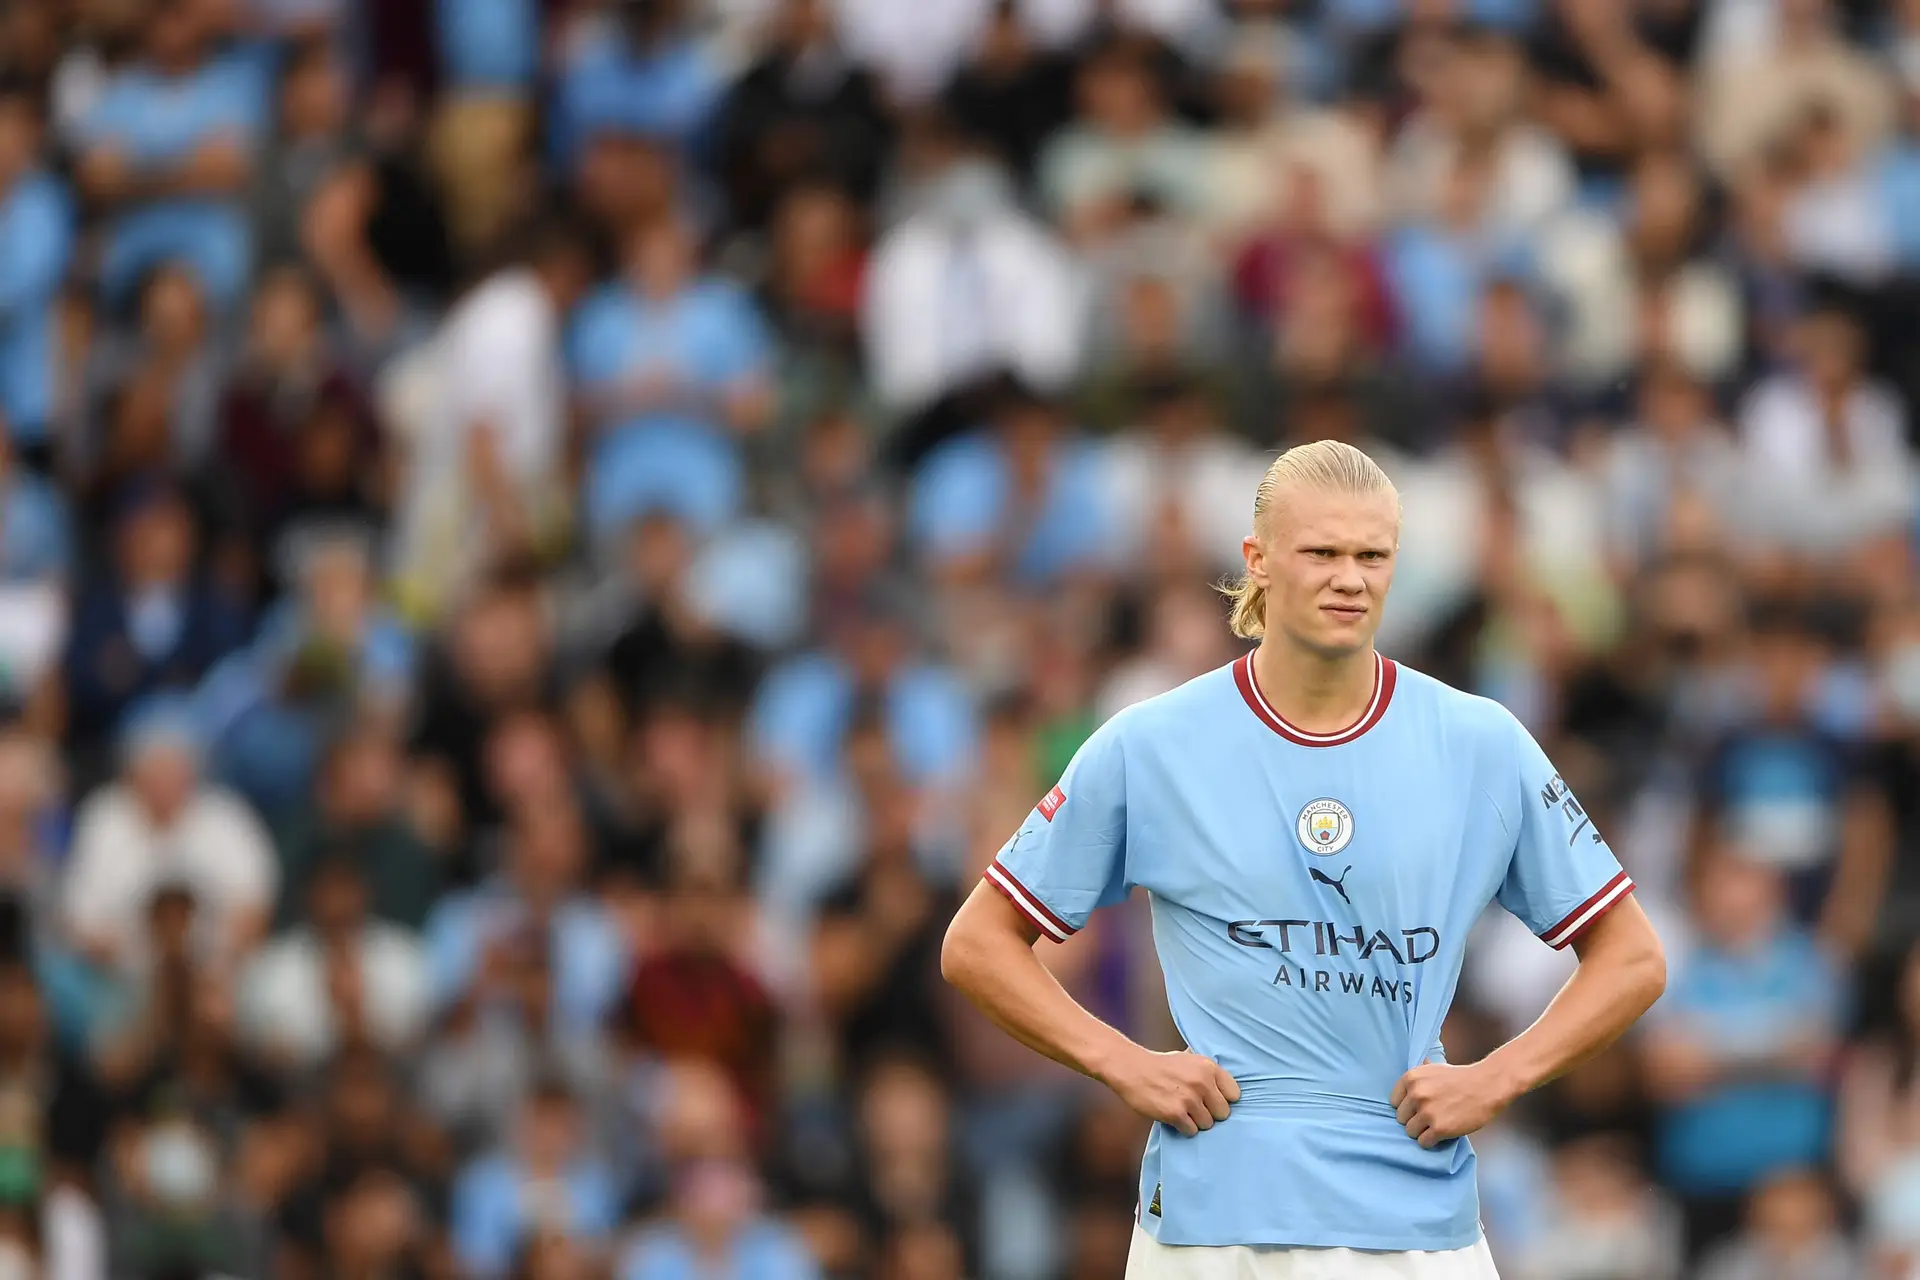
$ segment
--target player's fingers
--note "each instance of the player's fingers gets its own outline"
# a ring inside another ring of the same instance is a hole
[[[1172,1126],[1184,1137],[1194,1137],[1198,1130],[1198,1126],[1188,1113],[1182,1110],[1173,1110],[1168,1116],[1164,1118],[1164,1122]]]
[[[1419,1110],[1418,1104],[1412,1097],[1402,1096],[1396,1104],[1396,1117],[1403,1126],[1409,1123]]]
[[[1418,1136],[1417,1140],[1422,1147],[1428,1149],[1433,1149],[1441,1142],[1446,1140],[1447,1135],[1437,1127],[1430,1127]]]
[[[1205,1091],[1204,1100],[1212,1118],[1217,1121],[1223,1121],[1229,1117],[1230,1111],[1229,1102],[1224,1093],[1216,1083],[1210,1082]]]
[[[1220,1091],[1228,1103],[1237,1103],[1240,1099],[1240,1087],[1234,1077],[1223,1068],[1216,1066],[1216,1077]]]
[[[1410,1083],[1410,1073],[1403,1075],[1396,1083],[1389,1097],[1389,1103],[1397,1108],[1401,1106],[1406,1096]],[[1405,1117],[1401,1116],[1404,1124]]]
[[[1422,1112],[1416,1112],[1402,1123],[1409,1136],[1419,1140],[1432,1128],[1432,1120]]]

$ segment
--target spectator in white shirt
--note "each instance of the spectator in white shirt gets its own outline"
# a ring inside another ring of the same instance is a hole
[[[1485,33],[1454,38],[1445,44],[1421,107],[1401,131],[1386,161],[1387,198],[1403,219],[1440,221],[1444,203],[1460,178],[1478,169],[1483,177],[1477,221],[1481,229],[1503,240],[1534,234],[1574,197],[1576,174],[1564,143],[1522,115],[1526,63],[1515,45],[1504,37]]]
[[[425,421],[423,438],[414,440],[401,526],[401,575],[412,604],[436,610],[502,549],[538,545],[554,527],[561,507],[566,420],[566,387],[559,346],[562,322],[592,279],[584,232],[562,221],[533,229],[517,262],[482,281],[454,308],[439,333],[434,361],[438,409]]]
[[[156,890],[167,885],[185,885],[197,904],[195,945],[211,964],[239,958],[263,936],[271,916],[278,876],[269,836],[253,811],[235,795],[201,780],[199,745],[184,708],[169,700],[136,717],[126,736],[122,777],[96,790],[80,807],[62,895],[65,921],[73,941],[97,961],[136,970],[147,954],[147,905]]]
[[[1737,525],[1743,504],[1739,452],[1730,432],[1716,417],[1710,392],[1677,364],[1652,366],[1644,375],[1639,390],[1637,421],[1608,440],[1601,468],[1607,526],[1607,550],[1619,572],[1627,575],[1658,558],[1687,519],[1694,515],[1705,516],[1715,533]]]
[[[1898,265],[1894,214],[1883,193],[1879,175],[1864,153],[1864,142],[1848,131],[1834,104],[1817,99],[1790,134],[1798,183],[1783,209],[1782,226],[1789,255],[1805,272],[1829,272],[1861,286],[1873,286],[1888,277]]]
[[[304,1069],[326,1061],[344,1042],[366,1041],[389,1053],[405,1052],[423,1028],[431,1010],[424,952],[418,939],[409,929],[368,916],[368,887],[357,868],[342,857],[323,863],[310,882],[308,922],[282,934],[259,951],[242,972],[238,991],[237,1029],[241,1037],[286,1064]]]
[[[1124,545],[1118,553],[1127,562],[1153,558],[1161,563],[1190,564],[1203,576],[1224,573],[1240,561],[1246,511],[1265,471],[1266,459],[1244,442],[1221,432],[1200,386],[1169,378],[1142,388],[1145,416],[1140,428],[1115,439],[1108,448],[1109,488],[1115,509],[1133,514],[1120,525]]]
[[[1749,478],[1747,510],[1754,536],[1783,550],[1796,553],[1838,553],[1905,526],[1915,511],[1917,469],[1906,437],[1904,411],[1893,392],[1864,374],[1865,339],[1858,323],[1842,306],[1827,302],[1802,319],[1795,334],[1798,368],[1763,380],[1747,395],[1739,414],[1739,434]]]
[[[1102,46],[1081,69],[1077,80],[1078,118],[1048,141],[1040,156],[1037,179],[1043,203],[1077,244],[1097,243],[1125,223],[1128,205],[1140,197],[1180,214],[1198,213],[1207,195],[1209,153],[1201,136],[1173,116],[1155,60],[1154,45],[1122,37]]]
[[[1045,48],[1070,49],[1105,19],[1183,46],[1203,43],[1221,24],[1212,0],[913,0],[835,0],[834,7],[847,47],[884,76],[891,94],[902,101],[917,102],[938,94],[974,49],[997,9],[1011,8],[1029,35]],[[715,7],[726,10],[760,9],[764,15],[778,9],[778,0],[714,0]]]
[[[1078,370],[1084,333],[1085,286],[1071,254],[1047,228],[1018,210],[1006,172],[950,135],[931,144],[945,152],[945,163],[931,180],[921,206],[881,239],[871,260],[861,321],[876,391],[891,409],[913,412],[1000,368],[1011,368],[1030,384],[1049,389],[1062,387]]]

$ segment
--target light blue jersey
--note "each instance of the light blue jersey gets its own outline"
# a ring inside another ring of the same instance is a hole
[[[1469,928],[1495,898],[1552,946],[1564,947],[1633,886],[1539,747],[1506,709],[1376,657],[1376,688],[1368,712],[1344,733],[1311,735],[1286,724],[1259,692],[1249,656],[1121,713],[1098,729],[986,873],[1046,936],[1063,941],[1097,909],[1145,887],[1173,1018],[1190,1049],[1215,1059],[1242,1088],[1229,1119],[1191,1138],[1155,1124],[1142,1162],[1140,1225],[1170,1245],[1262,1244],[1400,1251],[1466,1248],[1480,1236],[1473,1152],[1464,1138],[1426,1150],[1404,1132],[1387,1097],[1407,1069],[1443,1058],[1439,1032],[1456,988]]]

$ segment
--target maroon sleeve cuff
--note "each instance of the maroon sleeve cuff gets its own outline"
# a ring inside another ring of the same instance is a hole
[[[1078,931],[1048,908],[996,859],[986,870],[985,879],[1003,894],[1041,933],[1057,942],[1062,942]]]
[[[1540,935],[1543,941],[1555,949],[1562,949],[1578,938],[1596,921],[1636,887],[1626,872],[1621,871],[1550,929]]]

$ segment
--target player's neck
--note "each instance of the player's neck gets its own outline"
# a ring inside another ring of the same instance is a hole
[[[1269,637],[1253,653],[1253,672],[1262,695],[1275,712],[1288,723],[1308,733],[1333,734],[1349,728],[1365,715],[1376,691],[1377,663],[1373,647],[1335,657],[1311,652],[1281,638]]]

